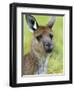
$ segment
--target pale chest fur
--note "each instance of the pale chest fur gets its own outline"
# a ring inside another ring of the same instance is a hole
[[[41,58],[41,60],[39,60],[37,72],[36,70],[35,74],[46,74],[47,72],[48,63],[48,59],[46,58]]]

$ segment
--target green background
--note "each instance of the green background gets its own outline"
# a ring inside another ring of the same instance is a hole
[[[58,73],[63,73],[63,16],[56,16],[56,20],[54,25],[52,29],[53,29],[53,33],[54,37],[53,36],[54,47],[53,51],[49,56],[48,61],[49,59],[48,64],[48,68],[47,73],[50,74],[55,73],[53,74]],[[27,54],[30,50],[30,45],[32,37],[32,32],[29,31],[29,27],[28,26],[25,19],[25,13],[23,16],[23,55]],[[48,22],[50,18],[50,16],[44,15],[33,15],[36,19],[39,25],[44,25],[45,26]]]

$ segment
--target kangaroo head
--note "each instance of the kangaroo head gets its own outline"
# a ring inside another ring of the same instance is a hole
[[[26,20],[28,25],[30,29],[33,33],[34,40],[36,40],[38,44],[41,44],[43,48],[46,53],[50,53],[52,51],[53,47],[53,33],[52,28],[54,24],[55,20],[55,16],[52,16],[50,20],[47,24],[48,25],[43,26],[39,26],[39,25],[34,17],[28,14],[27,16],[26,14]]]

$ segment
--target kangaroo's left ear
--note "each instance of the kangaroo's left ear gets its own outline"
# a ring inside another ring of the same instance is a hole
[[[56,16],[52,16],[50,20],[47,25],[49,28],[52,28],[55,22],[56,18]]]
[[[35,18],[31,15],[27,14],[26,16],[26,20],[28,25],[32,32],[36,30],[37,30],[38,26],[38,24]]]

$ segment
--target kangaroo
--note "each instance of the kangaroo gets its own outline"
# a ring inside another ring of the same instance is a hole
[[[37,22],[35,18],[36,17],[31,16],[33,15],[27,14],[26,13],[25,19],[26,17],[26,21],[29,27],[31,32],[33,33],[33,37],[32,38],[30,48],[31,46],[30,50],[31,51],[27,54],[23,56],[22,67],[22,74],[25,75],[41,74],[47,74],[47,68],[48,62],[47,57],[49,53],[53,50],[53,32],[52,28],[54,24],[55,20],[56,17],[54,16],[52,16],[50,20],[47,24],[46,26],[40,26]]]

